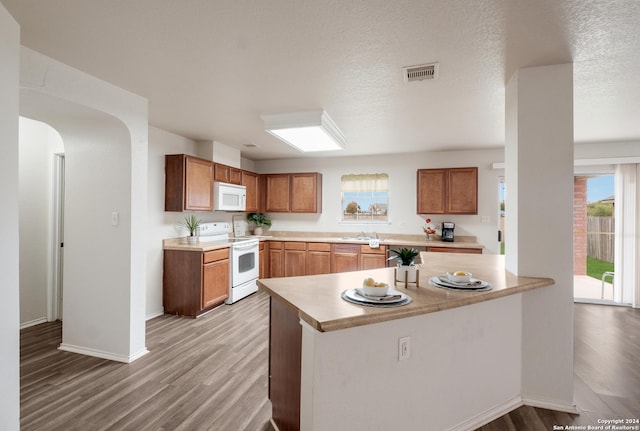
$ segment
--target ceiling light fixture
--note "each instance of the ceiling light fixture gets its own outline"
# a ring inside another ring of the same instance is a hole
[[[343,149],[346,139],[335,124],[323,110],[316,110],[312,111],[307,111],[283,114],[265,115],[260,116],[264,121],[265,130],[284,142],[303,152],[333,151]]]

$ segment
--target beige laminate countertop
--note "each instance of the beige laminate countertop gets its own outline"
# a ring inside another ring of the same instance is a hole
[[[384,281],[394,286],[394,268],[388,268],[342,273],[311,276],[264,279],[257,280],[259,287],[277,300],[282,302],[296,312],[300,318],[317,330],[323,332],[343,329],[430,313],[473,304],[523,292],[529,290],[554,284],[554,280],[549,278],[518,277],[504,270],[504,256],[494,255],[422,252],[421,257],[424,264],[419,265],[419,287],[410,284],[405,291],[404,283],[397,283],[395,288],[409,295],[413,300],[409,305],[388,308],[363,306],[347,302],[340,297],[341,292],[350,288],[361,287],[364,277],[372,277],[377,281]],[[479,292],[462,292],[438,288],[427,283],[430,277],[443,274],[453,270],[466,270],[473,273],[473,277],[487,281],[492,285],[492,290]]]
[[[198,242],[194,244],[187,244],[187,237],[181,237],[177,238],[172,238],[163,240],[163,250],[171,250],[192,251],[199,252],[208,251],[225,248],[229,248],[229,242]]]
[[[456,242],[444,242],[437,238],[427,241],[422,235],[391,235],[387,238],[384,234],[381,234],[380,244],[389,246],[424,247],[470,248],[481,249],[485,247],[475,241],[475,237],[456,237]],[[257,236],[258,240],[306,242],[326,242],[340,244],[353,244],[368,245],[368,241],[352,239],[349,235],[346,238],[336,233],[310,233],[288,232],[274,232],[274,235],[262,236]],[[203,251],[208,251],[227,247],[230,245],[225,242],[199,242],[195,244],[188,244],[185,237],[167,239],[163,240],[163,249],[168,250]]]

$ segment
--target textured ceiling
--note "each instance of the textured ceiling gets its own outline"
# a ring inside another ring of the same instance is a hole
[[[291,0],[0,0],[21,24],[23,45],[149,99],[150,124],[198,140],[216,140],[240,149],[250,159],[301,157],[300,153],[263,131],[260,114],[324,108],[344,133],[348,142],[345,151],[325,155],[356,155],[438,150],[501,147],[504,143],[504,84],[516,68],[574,62],[575,140],[581,142],[640,140],[640,1],[636,0],[317,0],[313,1]],[[440,62],[438,80],[404,84],[401,67],[429,62]]]

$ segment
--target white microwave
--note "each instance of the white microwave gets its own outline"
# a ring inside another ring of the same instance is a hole
[[[214,210],[225,211],[246,211],[246,187],[241,185],[237,185],[220,182],[214,182]]]

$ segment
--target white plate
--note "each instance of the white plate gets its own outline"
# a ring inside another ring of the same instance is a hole
[[[492,288],[487,282],[477,279],[471,278],[469,283],[460,283],[452,282],[444,275],[440,276],[433,277],[429,280],[430,284],[439,287],[457,290],[471,291],[475,291],[488,290]]]
[[[380,306],[401,305],[411,302],[412,299],[407,295],[392,289],[389,290],[390,295],[386,297],[374,298],[363,296],[357,293],[356,289],[347,289],[342,294],[343,298],[351,302],[354,302],[366,305],[376,305]]]

